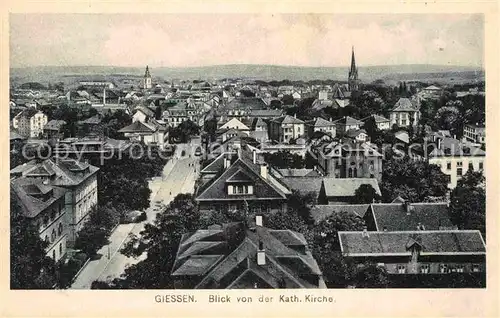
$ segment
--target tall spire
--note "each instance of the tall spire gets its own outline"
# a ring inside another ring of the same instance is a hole
[[[150,77],[151,75],[150,74],[148,64],[146,67],[145,75],[144,76],[146,77]]]
[[[351,65],[348,76],[348,83],[349,89],[350,91],[354,91],[358,90],[359,81],[358,80],[358,70],[356,66],[355,59],[354,46],[352,46],[352,50]]]
[[[353,74],[356,72],[357,72],[355,61],[354,46],[352,46],[352,53],[351,64],[350,73]]]

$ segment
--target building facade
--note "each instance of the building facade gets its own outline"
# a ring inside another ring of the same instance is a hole
[[[44,131],[43,130],[48,121],[48,117],[44,113],[33,108],[29,108],[19,113],[13,120],[13,127],[17,129],[18,133],[22,136],[28,138],[37,138],[42,136]]]

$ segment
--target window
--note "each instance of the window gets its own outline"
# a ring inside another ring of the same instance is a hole
[[[59,254],[62,255],[62,243],[59,243]]]
[[[472,267],[472,272],[480,272],[480,268],[479,264],[473,264]]]
[[[464,265],[458,265],[455,267],[455,271],[459,273],[463,273],[464,271]]]
[[[399,265],[397,266],[398,274],[404,274],[406,271],[406,265]]]
[[[457,168],[457,176],[461,176],[463,171],[462,172],[462,168]]]
[[[463,165],[462,161],[457,161],[457,167],[462,167],[462,163]]]
[[[420,272],[424,274],[430,273],[429,272],[429,264],[422,264],[420,267]]]
[[[469,162],[468,166],[468,170],[471,171],[475,170],[474,169],[473,164],[472,162]]]
[[[479,162],[479,170],[483,170],[483,162]]]
[[[55,229],[53,229],[51,234],[50,243],[54,242],[56,237],[56,233]]]
[[[55,261],[56,259],[56,252],[55,248],[52,252],[52,257]]]
[[[61,235],[63,231],[63,228],[62,223],[59,223],[58,228],[58,235]]]
[[[448,273],[448,266],[445,264],[440,264],[439,268],[439,272],[442,273]]]
[[[447,170],[451,170],[451,162],[447,162]]]

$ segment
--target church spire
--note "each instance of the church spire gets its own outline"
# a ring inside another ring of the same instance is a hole
[[[354,47],[353,45],[352,48],[352,54],[351,63],[350,74],[353,74],[357,72],[355,60]]]
[[[147,64],[145,73],[144,77],[151,77],[149,70],[149,68]]]
[[[352,46],[352,50],[351,65],[348,76],[348,81],[349,91],[354,91],[358,90],[358,83],[359,85],[358,76],[358,70],[356,66],[355,59],[354,46]]]

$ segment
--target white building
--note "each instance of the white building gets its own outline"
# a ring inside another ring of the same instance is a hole
[[[448,176],[448,187],[451,189],[455,188],[459,179],[470,170],[477,171],[482,171],[486,168],[484,166],[486,159],[486,153],[481,149],[469,143],[464,143],[456,139],[447,137],[443,137],[436,134],[433,134],[429,142],[434,143],[435,147],[428,156],[429,164],[434,164],[440,167],[441,171]]]
[[[399,127],[407,127],[411,125],[415,127],[417,126],[420,118],[420,112],[416,101],[414,102],[407,98],[400,98],[393,108],[390,112],[390,124],[391,126],[395,124]]]
[[[14,117],[12,122],[13,128],[17,129],[19,134],[25,137],[32,138],[37,138],[43,134],[43,127],[47,124],[48,120],[47,116],[44,113],[33,108],[29,108],[20,112]]]

